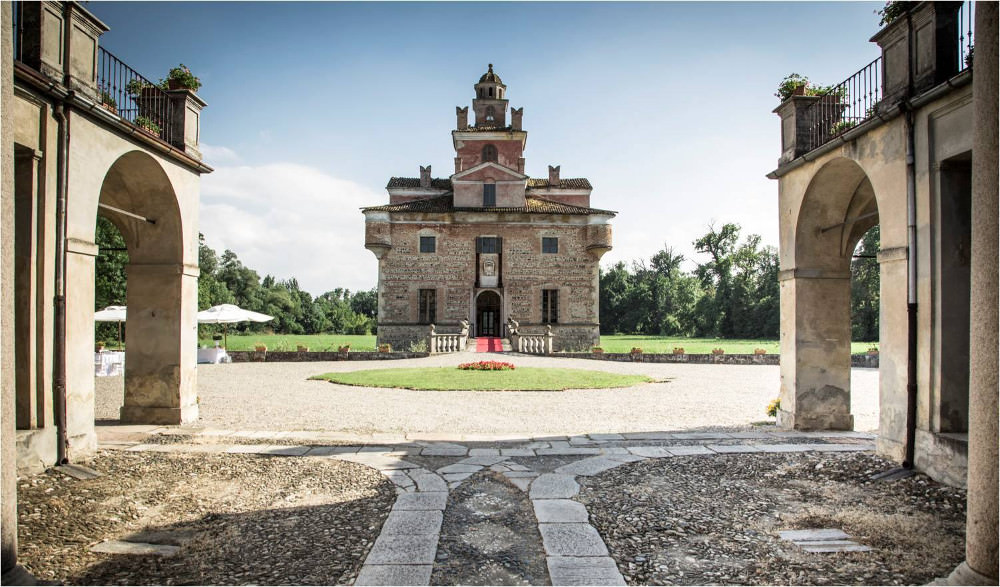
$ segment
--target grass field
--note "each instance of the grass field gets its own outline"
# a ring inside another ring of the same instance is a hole
[[[246,335],[230,335],[228,337],[228,350],[238,351],[245,350],[253,350],[256,343],[262,343],[267,346],[268,350],[277,351],[295,351],[299,344],[309,347],[310,351],[336,351],[339,346],[350,344],[352,351],[376,351],[376,337],[372,335],[323,334],[313,335],[288,335],[280,334],[266,335],[262,334]],[[199,346],[212,346],[213,342],[210,338],[199,340]]]
[[[519,367],[515,370],[501,371],[487,371],[461,370],[454,367],[432,368],[386,369],[358,371],[346,373],[329,373],[312,377],[341,384],[372,387],[427,390],[534,391],[625,387],[652,381],[649,377],[638,375],[625,375],[586,370]]]
[[[640,347],[647,353],[671,353],[674,347],[683,347],[688,354],[709,354],[715,348],[722,348],[728,354],[752,354],[755,348],[763,348],[769,353],[779,354],[779,344],[777,340],[685,338],[633,335],[601,336],[601,346],[607,353],[627,353],[634,347]],[[376,351],[376,337],[372,335],[346,335],[322,334],[320,335],[229,335],[228,340],[228,350],[253,350],[254,345],[259,342],[265,344],[269,350],[278,351],[285,350],[294,351],[299,344],[309,347],[313,351],[337,350],[339,346],[350,344],[353,351]],[[852,353],[865,353],[873,343],[853,342]],[[209,346],[213,344],[209,338],[198,341],[200,345]]]

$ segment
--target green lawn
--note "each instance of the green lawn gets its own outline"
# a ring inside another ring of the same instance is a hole
[[[779,341],[775,340],[735,339],[683,338],[635,335],[612,335],[601,337],[601,346],[605,352],[616,353],[629,353],[633,347],[639,347],[648,353],[671,353],[674,347],[683,347],[686,353],[695,354],[709,354],[714,348],[721,348],[728,354],[753,354],[754,348],[763,348],[769,353],[776,354],[780,352]],[[852,342],[852,353],[864,353],[874,343],[858,342]]]
[[[727,354],[752,354],[755,348],[764,348],[769,353],[779,353],[779,345],[777,340],[760,340],[685,338],[633,335],[601,336],[601,346],[606,353],[627,353],[634,347],[641,347],[646,353],[671,353],[674,347],[683,347],[687,353],[698,354],[708,354],[715,348],[723,348]],[[229,351],[252,350],[256,342],[265,343],[269,350],[276,351],[284,350],[295,351],[298,344],[307,346],[314,351],[336,351],[339,346],[350,344],[353,351],[376,351],[376,337],[372,335],[339,335],[331,334],[309,335],[261,335],[229,335],[228,340]],[[852,353],[865,353],[873,343],[853,342]],[[214,343],[209,339],[202,339],[198,343],[203,346],[210,346]]]
[[[295,351],[299,344],[306,346],[312,351],[336,351],[339,346],[350,344],[352,351],[376,351],[376,337],[372,335],[323,334],[313,335],[291,335],[277,334],[267,335],[263,334],[237,335],[229,334],[228,339],[228,350],[238,351],[245,350],[253,350],[256,343],[264,343],[270,351]],[[211,338],[199,340],[199,346],[212,346],[213,342]]]
[[[428,390],[467,390],[498,391],[529,390],[533,391],[625,387],[652,381],[649,377],[638,375],[625,375],[577,369],[554,369],[521,367],[507,371],[485,371],[461,370],[454,367],[414,368],[368,370],[345,373],[328,373],[311,377],[336,383],[358,386]]]

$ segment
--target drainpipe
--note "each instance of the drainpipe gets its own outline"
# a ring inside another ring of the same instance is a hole
[[[907,263],[907,324],[908,334],[907,357],[907,395],[905,456],[903,466],[911,470],[914,466],[915,439],[917,408],[917,247],[916,208],[914,150],[914,124],[913,113],[909,105],[904,103],[906,110],[906,181],[907,203],[907,246],[908,250]]]
[[[64,103],[56,103],[53,109],[53,115],[58,122],[57,135],[56,218],[54,284],[55,290],[54,303],[53,366],[55,417],[57,429],[57,463],[64,464],[68,462],[67,451],[68,447],[65,340],[66,334],[66,300],[65,291],[67,202],[69,133],[69,113],[65,108]]]

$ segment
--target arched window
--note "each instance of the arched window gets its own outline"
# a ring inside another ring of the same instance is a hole
[[[486,110],[486,121],[494,121],[495,119],[495,110],[494,106],[488,106]]]
[[[497,162],[498,158],[498,153],[496,148],[493,144],[489,144],[484,146],[482,152],[482,162]]]

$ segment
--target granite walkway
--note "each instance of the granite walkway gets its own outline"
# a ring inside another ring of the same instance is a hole
[[[249,431],[145,426],[111,426],[100,428],[100,448],[133,451],[242,453],[309,458],[335,458],[375,468],[396,486],[397,499],[363,565],[355,585],[429,585],[434,568],[445,511],[449,508],[449,494],[475,474],[485,471],[500,474],[514,486],[528,494],[537,523],[551,585],[622,585],[626,584],[600,533],[592,526],[586,506],[575,499],[579,491],[578,477],[589,477],[628,463],[681,456],[745,453],[837,452],[874,450],[874,434],[853,432],[829,432],[813,433],[777,430],[741,432],[667,432],[534,437],[481,436],[460,443],[404,436],[331,437],[330,433]]]

